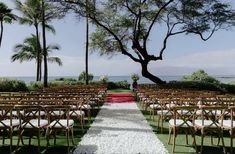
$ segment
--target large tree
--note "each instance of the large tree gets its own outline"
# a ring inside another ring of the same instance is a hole
[[[85,17],[87,7],[89,11],[89,17],[96,25],[96,30],[92,35],[91,40],[91,44],[94,49],[98,49],[101,55],[119,53],[127,56],[137,63],[141,65],[142,71],[142,75],[154,82],[159,84],[164,83],[161,79],[149,72],[148,65],[151,61],[163,60],[163,55],[167,48],[167,44],[170,38],[180,34],[193,35],[197,35],[204,41],[210,39],[215,32],[221,29],[228,29],[234,25],[234,17],[235,15],[231,5],[221,0],[151,0],[116,0],[96,1],[96,3],[90,2],[87,6],[85,0],[57,0],[61,4],[74,10]],[[153,29],[162,31],[165,26],[165,33],[161,43],[160,42],[156,42],[159,46],[159,50],[154,51],[150,51],[148,43],[150,39],[150,35],[153,35]]]
[[[0,23],[1,27],[0,38],[0,48],[2,43],[3,32],[4,28],[3,25],[4,21],[6,23],[10,23],[13,21],[11,20],[16,20],[16,16],[13,14],[11,9],[10,8],[9,9],[7,5],[1,2],[0,3]]]
[[[20,63],[24,62],[25,61],[30,61],[35,60],[36,64],[37,63],[38,51],[38,44],[37,42],[38,40],[36,35],[32,35],[31,37],[27,37],[23,42],[24,43],[15,45],[14,50],[15,54],[13,54],[11,58],[12,62],[16,61],[20,61]],[[56,63],[60,66],[62,66],[62,62],[60,58],[58,57],[48,57],[47,55],[47,61],[51,63]],[[60,48],[59,46],[55,44],[50,44],[52,45],[48,45],[46,49],[47,53],[48,54],[52,53],[55,50],[59,50]],[[40,53],[40,60],[42,61],[43,57],[43,53]],[[41,46],[39,43],[39,47],[41,48]],[[40,62],[41,65],[43,63],[41,62]],[[42,67],[39,68],[42,69]]]
[[[42,62],[40,55],[41,55],[41,49],[39,46],[40,42],[39,38],[40,32],[39,27],[41,23],[42,25],[42,13],[41,0],[27,0],[23,3],[19,0],[15,0],[16,8],[22,15],[23,16],[19,17],[19,23],[22,24],[27,25],[34,26],[37,40],[37,44],[36,48],[37,54],[37,70],[36,79],[37,81],[41,81],[42,72],[40,71],[41,69],[40,67],[42,66],[40,62]],[[47,29],[54,33],[55,33],[54,27],[50,25],[47,25]]]
[[[26,24],[35,27],[35,31],[38,42],[37,45],[37,56],[38,54],[37,63],[37,81],[41,81],[42,72],[40,71],[43,70],[39,67],[43,66],[39,63],[43,61],[39,58],[44,58],[44,76],[46,76],[46,81],[47,79],[47,60],[46,62],[47,57],[47,53],[44,54],[45,58],[39,56],[45,51],[47,50],[42,50],[45,48],[39,48],[39,44],[40,40],[39,39],[40,31],[39,27],[41,26],[47,30],[52,31],[55,35],[55,30],[53,26],[49,24],[52,20],[57,19],[64,17],[64,12],[66,12],[65,10],[58,7],[50,3],[45,3],[44,7],[42,5],[44,1],[40,0],[27,0],[23,3],[19,0],[15,0],[16,8],[17,10],[21,12],[22,16],[19,20],[21,24]],[[43,35],[43,40],[47,39]],[[46,49],[46,44],[45,47]]]

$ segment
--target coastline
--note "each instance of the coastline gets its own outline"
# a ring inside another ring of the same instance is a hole
[[[35,81],[35,78],[37,77],[31,76],[13,76],[15,77],[9,76],[10,77],[5,76],[1,78],[6,78],[20,80],[24,81],[27,85],[28,84],[33,81]],[[228,83],[232,81],[235,81],[235,75],[219,75],[217,76],[212,76],[214,77],[218,80],[223,83]],[[108,76],[109,80],[110,81],[114,82],[126,80],[127,82],[131,84],[132,82],[131,77],[129,76]],[[161,79],[167,82],[175,80],[177,81],[181,80],[184,75],[171,75],[167,76],[159,76]],[[49,81],[61,78],[69,78],[78,79],[78,77],[76,76],[50,76],[48,77]],[[142,77],[141,76],[138,82],[139,83],[144,83],[149,84],[154,83],[152,82],[146,78]],[[94,76],[94,79],[92,80],[99,80],[100,76]]]

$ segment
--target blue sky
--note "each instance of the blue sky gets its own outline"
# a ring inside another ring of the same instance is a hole
[[[170,39],[164,55],[164,60],[150,63],[149,69],[157,75],[182,75],[189,74],[198,69],[205,69],[210,75],[235,75],[235,29],[228,31],[222,30],[218,32],[209,40],[205,42],[201,40],[198,36],[190,35],[186,36],[182,35]],[[63,62],[63,66],[59,67],[54,64],[49,64],[49,76],[76,76],[84,69],[85,45],[85,24],[83,20],[79,20],[72,14],[61,20],[53,22],[56,30],[56,35],[47,34],[48,39],[47,43],[55,43],[60,44],[62,50],[54,52],[54,56],[59,56]],[[4,33],[2,45],[0,49],[0,76],[35,76],[36,66],[35,62],[25,62],[21,63],[17,62],[12,63],[10,59],[13,53],[13,48],[15,44],[22,43],[24,39],[34,33],[34,28],[24,25],[20,25],[16,22],[10,25],[6,24],[4,26]],[[133,73],[140,73],[140,68],[139,64],[135,63],[127,57],[122,55],[114,56],[110,59],[109,57],[101,57],[94,53],[89,56],[89,71],[95,75],[129,75]],[[161,44],[161,34],[154,30],[150,38],[149,48],[152,53],[158,53],[157,50]],[[10,9],[15,7],[10,0],[0,0],[9,5]],[[231,1],[235,7],[235,2],[231,0]]]

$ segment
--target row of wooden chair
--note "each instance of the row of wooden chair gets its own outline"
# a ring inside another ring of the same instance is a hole
[[[23,136],[26,131],[30,133],[29,143],[31,143],[31,138],[34,134],[37,138],[38,144],[38,152],[40,152],[40,136],[42,132],[46,134],[47,144],[47,148],[49,145],[49,140],[53,135],[54,139],[54,145],[56,142],[56,132],[60,130],[65,130],[67,138],[68,149],[69,151],[69,140],[71,140],[74,145],[73,135],[74,136],[73,132],[74,120],[79,120],[81,127],[83,132],[84,118],[86,114],[88,117],[88,121],[90,122],[91,115],[90,114],[93,106],[98,105],[103,102],[106,94],[106,87],[97,87],[97,89],[93,86],[84,87],[76,86],[56,88],[47,88],[42,91],[38,91],[29,93],[27,92],[11,93],[5,92],[0,94],[0,130],[6,132],[10,139],[10,149],[12,152],[12,145],[13,131],[18,130],[18,137],[17,150],[21,139],[23,145]],[[2,141],[4,145],[5,139],[5,135]]]
[[[163,129],[163,121],[169,121],[169,142],[170,144],[171,134],[173,131],[173,146],[172,151],[175,152],[175,139],[178,131],[183,131],[186,135],[186,140],[188,133],[192,134],[193,138],[193,145],[196,146],[195,133],[197,129],[201,131],[201,152],[203,147],[204,136],[209,132],[215,132],[219,135],[219,140],[222,139],[222,144],[224,148],[223,137],[223,130],[229,130],[230,134],[231,148],[231,152],[233,146],[234,128],[233,121],[235,125],[235,121],[233,119],[234,114],[232,112],[235,105],[235,96],[226,94],[221,94],[217,92],[205,91],[200,91],[184,89],[176,89],[166,88],[168,89],[161,88],[140,86],[137,90],[136,94],[142,108],[150,111],[150,118],[154,119],[155,115],[159,116],[157,122],[158,128],[161,128],[161,133]],[[211,128],[211,127],[216,129],[212,130],[206,128]],[[205,124],[209,124],[210,126],[205,126]]]
[[[67,105],[55,105],[51,106],[51,105],[42,106],[34,105],[35,106],[29,105],[0,105],[1,114],[0,115],[0,129],[7,132],[9,136],[10,140],[10,149],[12,152],[12,143],[13,131],[16,130],[18,131],[18,139],[16,151],[19,145],[21,139],[23,145],[23,136],[26,131],[30,133],[29,144],[31,143],[31,139],[34,133],[37,138],[38,144],[38,153],[40,153],[40,141],[41,131],[45,131],[47,142],[47,147],[49,146],[49,142],[50,136],[58,130],[62,130],[66,131],[67,143],[69,148],[69,139],[71,139],[73,144],[74,144],[73,130],[74,122],[73,118],[71,116],[74,110],[71,106]],[[13,115],[13,111],[17,111],[17,115]],[[3,135],[3,144],[6,137]],[[55,134],[54,135],[54,139],[56,139]],[[71,133],[71,137],[69,137],[70,135]]]
[[[186,135],[186,144],[188,144],[188,134],[191,134],[193,139],[193,143],[192,143],[196,150],[197,150],[196,142],[195,137],[197,131],[201,131],[201,138],[200,153],[202,153],[203,149],[204,139],[205,135],[210,134],[210,135],[215,134],[217,134],[218,140],[217,146],[220,142],[221,140],[224,151],[226,154],[226,151],[224,143],[224,139],[223,137],[224,131],[228,131],[230,134],[230,153],[233,153],[233,142],[235,126],[234,114],[235,112],[235,106],[226,107],[222,106],[173,106],[175,107],[171,107],[170,111],[172,112],[173,116],[169,121],[169,138],[168,143],[169,145],[171,141],[171,137],[173,134],[173,143],[172,152],[175,152],[176,138],[177,134],[179,131],[183,131]],[[213,144],[213,138],[211,138],[211,144]],[[202,114],[197,114],[198,111],[202,112],[200,113]]]

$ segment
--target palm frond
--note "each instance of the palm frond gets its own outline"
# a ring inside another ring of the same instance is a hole
[[[62,60],[58,57],[48,57],[48,60],[47,58],[48,62],[52,63],[56,63],[60,66],[62,66],[63,65]]]

